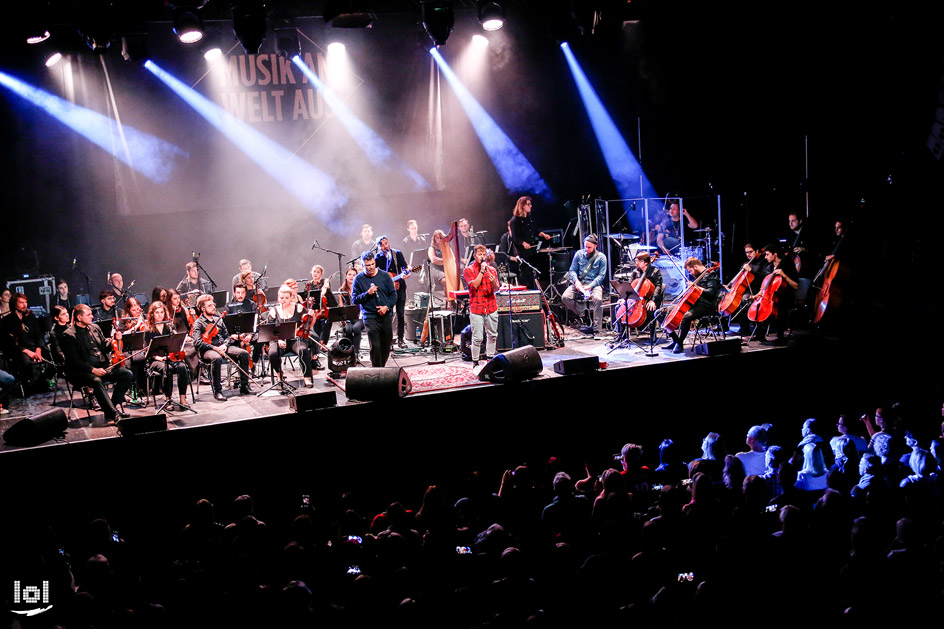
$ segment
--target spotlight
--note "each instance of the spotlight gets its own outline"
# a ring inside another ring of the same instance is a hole
[[[483,48],[488,47],[489,41],[484,35],[477,34],[472,37],[472,44],[479,48]]]
[[[324,18],[325,22],[336,28],[370,28],[375,18],[368,6],[367,0],[329,0],[326,4],[324,10]]]
[[[332,54],[339,54],[345,52],[345,45],[340,42],[331,42],[327,47],[327,51]]]
[[[58,51],[54,51],[46,57],[45,63],[46,67],[50,68],[54,66],[63,58],[63,54]]]
[[[484,30],[489,31],[494,31],[502,28],[504,21],[504,10],[500,3],[492,0],[478,0],[478,19]]]
[[[233,5],[233,32],[248,54],[257,54],[262,42],[265,38],[266,26],[265,4],[263,0],[241,0]]]
[[[293,27],[291,28],[279,28],[275,30],[276,36],[276,51],[279,56],[289,60],[296,56],[301,54],[301,45],[299,35],[297,29]]]
[[[194,13],[190,11],[179,11],[175,17],[174,21],[173,30],[183,44],[193,44],[203,39],[205,33],[200,18]]]
[[[49,38],[51,34],[48,30],[44,30],[41,32],[35,32],[35,34],[27,36],[26,40],[27,44],[37,44],[42,42]]]
[[[206,61],[212,61],[223,56],[223,52],[220,43],[220,34],[215,30],[212,29],[205,32],[204,38],[200,44],[200,50]]]
[[[149,54],[147,44],[147,35],[144,33],[133,34],[129,33],[121,37],[121,56],[125,61],[142,62],[149,58]]]
[[[454,18],[453,5],[451,0],[430,0],[422,3],[422,17],[423,25],[427,33],[437,47],[444,45],[454,27]]]

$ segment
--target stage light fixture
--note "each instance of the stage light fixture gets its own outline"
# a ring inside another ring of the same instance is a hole
[[[265,3],[261,0],[242,0],[233,5],[232,11],[233,17],[233,32],[248,54],[257,54],[265,37],[266,29]]]
[[[375,20],[374,14],[370,11],[366,0],[329,0],[325,5],[323,18],[325,22],[336,28],[370,28]]]
[[[201,49],[205,60],[208,61],[213,61],[222,57],[223,56],[223,52],[218,43],[214,42],[208,44]]]
[[[427,33],[437,47],[445,44],[454,26],[454,18],[453,5],[451,1],[433,0],[421,3],[423,25]]]
[[[301,55],[301,44],[298,31],[295,27],[289,28],[279,28],[275,29],[276,37],[276,51],[278,55],[285,59],[291,59],[297,55]]]
[[[58,51],[52,51],[47,57],[45,61],[46,68],[50,68],[56,65],[63,58],[63,54]]]
[[[480,48],[484,48],[488,46],[489,41],[484,35],[477,34],[472,37],[472,42],[473,46]]]
[[[175,16],[174,21],[173,30],[182,44],[192,44],[201,41],[205,34],[201,20],[196,14],[190,11],[183,10],[178,12]]]
[[[484,30],[489,31],[495,31],[502,28],[504,21],[504,10],[501,4],[493,0],[478,0],[478,19]]]
[[[345,52],[346,48],[344,43],[339,42],[331,42],[327,47],[327,51],[331,54],[339,54]]]
[[[144,33],[130,33],[122,36],[121,41],[121,55],[124,60],[130,62],[142,62],[150,57],[147,45],[147,35]]]
[[[26,40],[27,44],[34,45],[42,42],[46,40],[51,36],[50,31],[44,30],[41,32],[37,31],[32,35],[27,36]]]

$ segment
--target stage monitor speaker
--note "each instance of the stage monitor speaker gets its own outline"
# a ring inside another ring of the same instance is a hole
[[[553,364],[554,373],[564,375],[570,375],[584,373],[588,373],[599,370],[600,360],[597,356],[587,356],[560,360]]]
[[[337,398],[335,390],[325,391],[293,396],[290,399],[290,407],[297,412],[306,412],[320,409],[333,407],[337,405]]]
[[[26,418],[16,423],[4,432],[3,437],[4,442],[10,445],[20,447],[28,447],[38,445],[55,438],[64,436],[68,423],[65,412],[57,408],[42,413],[31,418]]]
[[[541,312],[527,313],[515,313],[510,317],[514,321],[510,321],[507,312],[499,315],[497,346],[497,351],[504,351],[513,349],[510,328],[514,328],[516,335],[514,349],[530,345],[538,349],[545,349],[543,316]]]
[[[543,364],[536,348],[528,345],[497,355],[487,363],[483,367],[479,374],[479,380],[499,383],[510,382],[516,382],[530,379],[540,375],[543,369]]]
[[[719,340],[700,344],[695,347],[695,351],[696,355],[709,356],[714,356],[739,353],[741,352],[741,338]]]
[[[412,383],[404,369],[397,367],[384,367],[380,368],[368,367],[356,367],[348,370],[345,381],[345,392],[348,399],[363,401],[389,400],[404,397],[412,391]]]
[[[167,427],[166,414],[162,413],[155,415],[137,416],[124,419],[117,422],[118,433],[122,436],[128,437],[143,434],[166,431]]]

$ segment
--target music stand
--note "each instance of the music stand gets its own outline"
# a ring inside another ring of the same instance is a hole
[[[168,356],[171,354],[176,354],[180,355],[183,351],[183,346],[188,335],[185,331],[171,335],[165,335],[152,338],[145,356],[145,361],[149,361],[152,358],[159,355]],[[172,402],[171,396],[167,398],[160,408],[155,411],[155,414],[161,414]],[[183,410],[188,410],[194,413],[198,413],[195,409],[187,405],[181,400],[177,405]],[[176,365],[179,361],[167,359],[167,363],[172,363]],[[192,384],[191,384],[191,394],[193,397]]]
[[[258,342],[263,343],[275,342],[282,340],[289,342],[295,338],[297,322],[284,322],[282,323],[271,323],[260,325],[258,329]],[[295,395],[296,387],[287,383],[283,374],[278,380],[258,393],[256,397],[260,397],[265,393],[277,386],[282,394],[286,394]]]
[[[659,354],[653,351],[653,347],[655,342],[654,336],[651,330],[649,335],[650,339],[649,347],[648,351],[640,344],[630,338],[629,332],[629,328],[626,323],[628,319],[629,309],[625,307],[625,303],[630,300],[637,301],[641,298],[633,287],[631,282],[624,282],[616,280],[610,280],[610,284],[624,302],[624,312],[622,322],[622,329],[619,336],[608,353],[626,347],[629,343],[640,349],[645,355],[651,357]],[[644,326],[644,329],[655,325],[655,319],[654,315],[648,325]]]
[[[234,313],[224,315],[223,322],[227,330],[231,334],[244,334],[253,332],[255,325],[255,317],[257,316],[255,312],[250,312],[246,313]]]
[[[229,301],[229,295],[227,290],[223,290],[221,291],[215,291],[211,293],[214,302],[218,309],[223,309]]]

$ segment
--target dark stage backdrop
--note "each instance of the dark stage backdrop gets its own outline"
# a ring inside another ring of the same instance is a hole
[[[85,53],[49,72],[27,53],[4,43],[0,70],[161,140],[170,146],[167,180],[151,181],[8,90],[0,90],[0,139],[4,147],[0,192],[4,213],[3,277],[14,277],[20,248],[37,250],[41,272],[65,276],[75,289],[84,290],[82,277],[71,271],[73,257],[91,277],[93,294],[103,288],[106,271],[119,271],[145,293],[156,284],[176,285],[193,250],[220,286],[227,286],[241,257],[251,258],[257,271],[268,262],[271,283],[305,276],[314,262],[336,271],[337,257],[310,249],[313,243],[348,254],[363,222],[400,241],[408,218],[418,219],[421,232],[431,232],[464,215],[497,242],[520,190],[506,190],[448,83],[441,81],[442,157],[437,157],[429,124],[431,83],[430,41],[412,14],[386,14],[368,31],[344,31],[351,70],[343,100],[421,179],[370,163],[298,68],[274,55],[273,25],[258,56],[245,55],[231,38],[220,70],[210,70],[198,50],[181,47],[166,23],[148,27],[149,56],[160,66],[267,139],[333,178],[343,201],[312,211],[141,65],[123,62],[115,49],[100,57]],[[574,40],[571,45],[602,100],[660,194],[722,195],[726,231],[738,261],[743,240],[765,241],[781,234],[788,210],[805,211],[808,193],[811,216],[825,228],[839,212],[856,219],[883,257],[931,250],[913,230],[887,230],[888,217],[940,194],[940,166],[925,146],[935,115],[941,82],[941,37],[932,37],[934,13],[866,18],[785,16],[776,22],[751,24],[722,15],[679,20],[672,3],[646,22]],[[540,227],[563,227],[574,214],[562,204],[585,193],[611,199],[617,195],[557,41],[546,20],[521,13],[491,39],[480,78],[463,71],[469,38],[481,30],[473,16],[462,13],[442,53],[486,109],[546,181],[552,193],[534,201]],[[325,79],[327,42],[340,33],[317,19],[296,20],[305,61]],[[292,161],[260,147],[252,156],[280,165]],[[934,213],[928,233],[934,234],[941,221]]]

